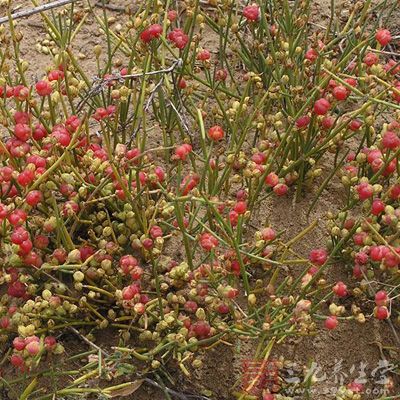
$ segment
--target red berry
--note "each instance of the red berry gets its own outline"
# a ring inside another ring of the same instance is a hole
[[[39,96],[49,96],[52,92],[52,87],[50,83],[46,81],[42,80],[42,81],[37,82],[35,86],[37,92]]]
[[[320,98],[322,99],[317,100],[314,105],[314,112],[318,115],[325,115],[329,110],[331,106],[329,102],[329,101],[324,98]]]
[[[380,199],[375,199],[373,202],[371,210],[371,213],[376,216],[382,213],[385,209],[385,203]]]
[[[360,120],[356,119],[354,120],[352,120],[349,124],[349,129],[353,131],[356,131],[360,129],[362,125],[362,122]]]
[[[15,126],[14,131],[14,135],[20,140],[24,142],[28,141],[31,136],[32,132],[29,126],[30,125],[19,123]]]
[[[257,21],[260,17],[260,10],[258,6],[256,5],[250,5],[243,8],[243,15],[247,20],[248,21],[253,22]]]
[[[207,251],[211,251],[213,249],[218,246],[218,239],[217,239],[211,234],[207,232],[206,232],[202,234],[200,238],[200,244],[203,249]]]
[[[340,281],[336,283],[336,285],[332,288],[333,292],[339,297],[346,297],[348,293],[347,290],[347,286],[342,282]]]
[[[265,181],[266,184],[271,187],[275,187],[279,182],[279,179],[278,175],[273,172],[271,172],[266,176]]]
[[[26,343],[25,344],[25,339],[20,337],[16,337],[13,341],[13,345],[14,349],[18,351],[22,351],[25,347]]]
[[[10,359],[11,364],[15,367],[23,367],[25,363],[24,360],[21,355],[17,354],[13,354]]]
[[[53,336],[47,336],[46,338],[45,336],[44,343],[45,347],[47,350],[51,350],[52,349],[56,346],[57,342],[56,338]]]
[[[349,93],[348,92],[347,88],[343,86],[338,86],[333,89],[333,95],[337,101],[342,101],[346,99],[347,99]]]
[[[335,120],[332,116],[325,116],[322,120],[321,122],[323,129],[327,129],[326,130],[330,129],[334,126]]]
[[[190,313],[195,313],[197,311],[198,307],[197,303],[194,301],[188,300],[184,305],[185,312],[186,311]]]
[[[309,255],[309,259],[312,263],[316,265],[321,266],[327,261],[328,255],[327,251],[326,250],[321,248],[311,250]]]
[[[34,190],[32,191],[31,191],[27,194],[26,199],[27,204],[33,207],[35,206],[43,200],[43,196],[41,192],[38,190]]]
[[[279,183],[273,187],[273,189],[274,193],[278,196],[283,196],[287,193],[289,188],[288,187],[287,185],[282,183]]]
[[[172,42],[173,42],[176,47],[181,50],[186,46],[189,40],[189,37],[185,34],[183,30],[179,28],[176,28],[168,34],[168,39]]]
[[[211,55],[209,51],[207,50],[201,50],[197,55],[197,60],[202,61],[206,61],[210,59]]]
[[[151,227],[150,232],[150,236],[154,239],[158,238],[163,236],[163,232],[160,226],[155,225]]]
[[[379,63],[379,59],[377,55],[374,53],[370,52],[366,54],[364,58],[364,62],[366,65],[371,67],[371,66]]]
[[[264,241],[271,241],[275,239],[276,237],[276,232],[272,228],[268,227],[261,230],[261,235]]]
[[[374,192],[373,187],[372,185],[366,182],[364,182],[357,185],[356,188],[359,198],[359,199],[363,201],[372,197]]]
[[[170,22],[174,22],[176,19],[178,15],[177,11],[175,10],[170,10],[169,12],[168,10],[167,17]]]
[[[242,201],[238,201],[234,207],[234,211],[240,215],[244,214],[247,210],[247,207],[246,202]]]
[[[384,149],[389,149],[393,150],[398,148],[400,145],[400,139],[395,132],[390,131],[386,131],[388,132],[385,132],[382,138],[382,145]]]
[[[338,323],[337,317],[335,316],[329,316],[325,321],[324,323],[325,327],[329,330],[333,330],[337,327]]]
[[[379,29],[376,33],[375,37],[381,46],[385,46],[391,42],[392,38],[390,31],[386,29]]]
[[[218,141],[224,138],[224,132],[222,128],[223,127],[218,126],[214,126],[209,129],[208,134],[209,138],[214,141]]]
[[[386,306],[388,301],[388,296],[386,292],[387,291],[382,290],[380,291],[378,291],[375,295],[375,302],[377,306]]]
[[[384,320],[389,318],[389,312],[386,306],[377,306],[374,311],[374,313],[375,317],[379,320]]]
[[[296,121],[296,127],[300,129],[307,127],[309,125],[311,118],[307,115],[303,115],[305,116],[299,117]]]
[[[316,50],[311,48],[312,49],[308,49],[305,54],[305,58],[311,62],[313,62],[318,58],[318,54]]]
[[[203,321],[197,321],[196,323],[192,324],[191,329],[191,330],[198,339],[205,339],[209,337],[211,329],[209,324],[207,322]]]

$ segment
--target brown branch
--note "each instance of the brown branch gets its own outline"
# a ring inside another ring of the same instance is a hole
[[[78,0],[57,0],[46,4],[42,5],[29,9],[22,10],[11,14],[11,18],[8,16],[0,18],[0,24],[3,24],[9,21],[10,19],[13,20],[21,18],[26,17],[39,13],[52,9],[66,5],[74,2]]]

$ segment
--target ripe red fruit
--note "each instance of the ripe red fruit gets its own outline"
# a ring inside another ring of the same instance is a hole
[[[362,124],[362,122],[360,120],[356,119],[354,120],[352,120],[349,124],[349,129],[353,131],[356,131],[361,128]]]
[[[8,217],[8,221],[9,221],[11,225],[15,226],[23,224],[26,220],[27,219],[27,215],[23,210],[19,209],[15,209]]]
[[[222,127],[218,126],[214,126],[209,129],[208,134],[209,138],[214,141],[218,141],[224,138],[224,132],[222,128]]]
[[[335,122],[335,118],[334,118],[331,116],[326,116],[322,119],[321,123],[324,130],[325,129],[327,130],[332,128]]]
[[[31,206],[33,207],[35,206],[43,200],[43,196],[41,192],[38,190],[33,190],[28,193],[26,197],[26,203]]]
[[[356,188],[359,198],[359,199],[363,201],[372,197],[374,192],[373,187],[372,185],[366,182],[364,182],[357,185]]]
[[[122,296],[123,300],[128,300],[126,301],[132,300],[134,296],[140,292],[139,287],[138,285],[134,284],[131,285],[126,287],[122,290]]]
[[[10,320],[8,316],[4,316],[0,318],[0,328],[3,329],[8,329],[8,328],[10,325]]]
[[[364,58],[364,62],[367,66],[371,66],[379,63],[379,57],[374,53],[370,52],[366,54]]]
[[[378,30],[377,31],[375,37],[381,46],[385,46],[391,42],[392,38],[390,31],[386,29],[380,29]]]
[[[265,181],[266,184],[271,187],[275,187],[279,182],[279,179],[278,175],[273,172],[271,172],[266,176]]]
[[[197,55],[197,60],[202,61],[206,61],[210,59],[211,55],[209,51],[205,49],[203,50],[201,50]]]
[[[264,394],[262,398],[262,400],[274,400],[277,398],[272,394]]]
[[[374,314],[377,319],[380,320],[384,320],[389,318],[389,312],[386,306],[377,306],[374,310]]]
[[[51,350],[52,349],[56,346],[57,342],[56,338],[53,336],[47,336],[46,338],[45,336],[44,343],[45,347],[47,350]]]
[[[19,226],[18,225],[13,231],[10,238],[11,238],[11,242],[14,244],[18,244],[18,245],[25,241],[29,239],[29,234],[23,227]]]
[[[334,96],[336,100],[341,101],[346,100],[349,94],[347,88],[343,86],[336,86],[333,90],[333,96]]]
[[[347,286],[342,282],[340,281],[336,283],[336,285],[332,288],[333,292],[339,297],[346,297],[348,293],[347,290]]]
[[[151,227],[150,232],[150,236],[154,239],[158,238],[163,236],[163,232],[160,226],[155,225]]]
[[[168,34],[168,39],[172,42],[173,42],[176,47],[181,50],[186,46],[189,40],[188,34],[187,36],[182,29],[176,28]]]
[[[210,325],[207,322],[203,321],[198,321],[191,325],[191,330],[198,339],[205,339],[209,337],[211,328],[210,329]]]
[[[324,323],[325,327],[329,330],[333,330],[337,327],[338,323],[337,317],[335,316],[329,316],[325,321]]]
[[[310,118],[308,115],[303,115],[305,116],[299,117],[296,121],[296,127],[300,129],[307,127],[309,124],[311,119]]]
[[[371,246],[370,250],[370,254],[371,260],[377,262],[381,262],[390,250],[385,246],[384,245],[381,245],[377,246]]]
[[[244,214],[247,210],[247,207],[246,202],[242,201],[238,201],[235,205],[234,207],[234,211],[238,214],[240,215]]]
[[[194,301],[188,300],[184,305],[184,307],[185,311],[191,313],[195,313],[197,311],[198,307],[197,303]]]
[[[305,54],[305,58],[311,62],[313,62],[318,58],[318,54],[316,50],[311,48],[312,49],[308,49]]]
[[[377,306],[386,306],[388,302],[388,296],[386,291],[382,290],[380,291],[378,291],[375,295],[375,302]]]
[[[257,21],[260,17],[260,10],[258,6],[256,5],[250,5],[243,8],[243,15],[249,22],[253,22]]]
[[[168,10],[167,17],[170,22],[174,22],[176,19],[178,15],[177,11],[175,10],[170,10],[169,12]]]
[[[276,237],[276,232],[272,228],[268,227],[261,230],[261,234],[264,241],[271,241],[275,239]]]
[[[371,210],[371,213],[376,216],[382,213],[385,209],[385,203],[380,199],[374,199]]]
[[[36,91],[38,94],[38,95],[43,97],[45,96],[49,96],[52,92],[52,87],[50,83],[46,81],[42,80],[38,82],[35,84]]]
[[[278,196],[283,196],[287,193],[289,188],[288,187],[287,185],[282,183],[277,183],[273,188],[274,193]]]
[[[311,250],[309,255],[309,259],[312,263],[316,265],[321,266],[325,263],[328,257],[328,254],[326,250],[321,248]]]
[[[320,115],[325,115],[329,110],[331,106],[329,101],[324,98],[320,98],[322,99],[317,100],[314,105],[314,110],[315,114]]]
[[[229,220],[232,227],[235,227],[238,223],[239,218],[239,214],[236,211],[232,210],[229,213]]]
[[[184,145],[179,145],[175,150],[175,156],[179,159],[183,161],[185,161],[188,155],[192,150],[192,146],[188,144],[182,144]]]
[[[29,125],[23,123],[19,123],[15,125],[14,130],[14,135],[20,140],[24,142],[28,141],[31,136],[32,132],[29,126]]]
[[[20,185],[24,187],[25,187],[32,183],[35,177],[35,175],[33,171],[31,170],[23,170],[18,176],[17,180]]]
[[[395,132],[390,131],[386,131],[388,132],[385,132],[382,138],[382,144],[383,148],[392,150],[397,149],[400,145],[400,139]]]
[[[26,343],[24,338],[20,337],[15,337],[13,341],[13,345],[14,349],[18,351],[22,351],[25,347]]]
[[[21,355],[17,354],[13,354],[10,359],[11,364],[15,367],[23,367],[25,363],[23,357]]]
[[[147,28],[140,34],[140,38],[144,43],[148,43],[155,39],[159,38],[162,33],[163,29],[161,25],[157,24],[152,24],[154,25],[151,25]]]
[[[213,249],[218,246],[218,239],[217,239],[211,234],[207,232],[206,232],[202,234],[200,238],[200,244],[203,249],[207,251],[211,251]]]

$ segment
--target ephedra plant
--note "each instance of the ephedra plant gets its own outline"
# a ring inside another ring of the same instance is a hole
[[[5,380],[11,391],[23,383],[22,396],[44,399],[57,396],[94,393],[111,398],[136,383],[92,388],[85,383],[112,370],[115,377],[136,371],[138,379],[164,369],[171,360],[187,375],[202,364],[197,352],[220,343],[233,343],[241,337],[257,342],[257,357],[268,359],[274,345],[289,336],[315,333],[318,319],[325,320],[325,328],[334,329],[340,320],[365,318],[360,309],[350,317],[343,316],[343,306],[330,307],[331,316],[323,317],[320,306],[333,296],[347,296],[345,283],[328,284],[324,275],[332,259],[347,251],[348,235],[358,236],[363,226],[376,232],[370,238],[390,251],[390,226],[380,234],[374,220],[346,227],[346,235],[336,235],[329,252],[323,248],[312,249],[308,258],[296,253],[294,246],[306,239],[316,226],[316,222],[287,241],[279,226],[271,226],[268,219],[254,222],[254,216],[269,196],[288,196],[292,190],[297,199],[316,186],[315,180],[323,173],[322,162],[331,162],[326,180],[315,194],[316,200],[345,161],[371,155],[376,140],[375,123],[379,114],[398,109],[397,64],[381,48],[391,42],[391,32],[381,28],[382,18],[396,6],[386,1],[373,8],[369,1],[355,4],[345,25],[333,13],[325,30],[316,30],[310,19],[310,1],[261,2],[243,6],[238,2],[191,1],[173,8],[171,1],[146,1],[128,9],[123,21],[114,31],[104,4],[100,13],[90,2],[84,11],[71,4],[67,10],[41,15],[52,44],[48,66],[37,81],[30,79],[33,66],[20,55],[23,34],[13,19],[1,31],[0,110],[1,114],[0,167],[1,275],[2,293],[0,311],[1,340],[12,345],[4,351],[3,364],[9,361],[23,376]],[[59,335],[71,331],[99,354],[82,369],[65,371],[73,379],[60,389],[40,387],[39,376],[55,376],[53,363],[65,352]],[[104,39],[93,51],[97,69],[94,79],[87,71],[72,46],[89,15],[95,19]],[[397,148],[383,148],[374,171],[397,167]],[[105,330],[117,338],[110,351],[96,346],[96,340]],[[206,47],[207,34],[217,38],[218,50]],[[346,154],[347,143],[358,146],[356,158]],[[382,16],[366,24],[373,11]],[[389,216],[397,213],[394,206],[386,211]],[[265,398],[276,398],[273,393],[264,393]],[[361,177],[358,188],[367,181]],[[369,145],[369,153],[360,150]],[[392,139],[399,141],[395,130]]]

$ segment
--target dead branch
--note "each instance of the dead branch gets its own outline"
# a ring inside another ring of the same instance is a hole
[[[0,24],[3,24],[9,21],[10,19],[13,20],[29,16],[46,11],[72,3],[79,0],[57,0],[52,2],[45,4],[29,9],[22,10],[11,14],[10,17],[8,16],[0,18]]]

